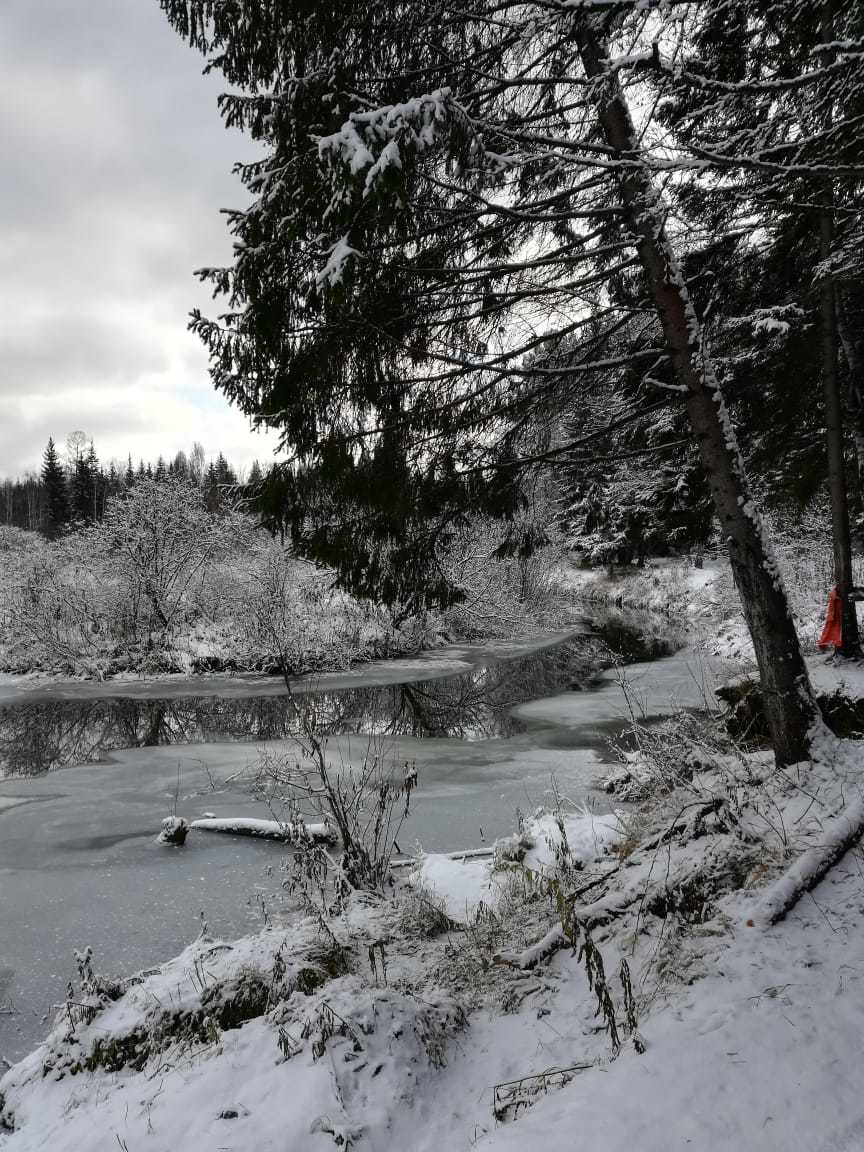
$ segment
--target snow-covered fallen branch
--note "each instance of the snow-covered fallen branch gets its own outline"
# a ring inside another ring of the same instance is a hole
[[[566,946],[568,941],[562,925],[558,922],[540,940],[519,953],[501,952],[494,957],[494,962],[523,970],[528,970],[547,959],[560,949]]]
[[[495,852],[495,848],[481,848],[477,849],[470,849],[441,854],[436,854],[445,859],[461,862],[467,860],[492,858]],[[422,856],[411,856],[390,861],[391,869],[412,868],[417,867],[421,860]]]
[[[572,920],[589,932],[604,926],[637,909],[663,917],[676,910],[703,909],[714,896],[737,884],[755,860],[755,847],[725,832],[690,843],[679,844],[670,839],[662,849],[662,860],[658,862],[658,851],[645,853],[641,848],[630,856],[624,880],[587,904],[580,899],[590,891],[621,876],[620,864],[595,877],[565,897]],[[520,969],[531,969],[568,944],[563,927],[557,922],[539,941],[517,953],[500,952],[495,958],[497,963]]]
[[[310,840],[319,843],[334,843],[337,838],[335,829],[328,822],[316,823],[286,822],[244,817],[230,817],[226,818],[203,818],[192,822],[190,826],[192,830],[251,836],[297,844]]]
[[[825,825],[823,838],[819,844],[808,849],[765,891],[756,910],[747,921],[759,926],[767,927],[783,919],[805,892],[812,890],[829,870],[864,834],[864,797],[852,803],[840,814]]]

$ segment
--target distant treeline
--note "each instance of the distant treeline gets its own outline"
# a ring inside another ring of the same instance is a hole
[[[202,446],[196,442],[188,454],[181,450],[169,461],[160,455],[155,463],[139,460],[136,466],[130,454],[124,466],[114,459],[106,465],[99,460],[93,441],[76,432],[67,441],[65,453],[61,456],[53,439],[49,438],[39,472],[28,473],[21,479],[0,481],[0,524],[41,532],[50,537],[55,536],[68,525],[102,520],[109,499],[122,494],[144,477],[158,481],[170,478],[191,481],[203,488],[208,509],[215,511],[224,505],[227,493],[236,492],[238,487],[252,489],[262,478],[262,469],[256,460],[246,475],[234,468],[221,452],[208,463]]]

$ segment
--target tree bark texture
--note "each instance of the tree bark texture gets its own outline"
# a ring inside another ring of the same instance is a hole
[[[864,311],[860,306],[860,289],[852,289],[846,284],[835,279],[834,285],[835,305],[835,314],[840,342],[849,376],[848,405],[856,451],[857,476],[859,492],[864,492]]]

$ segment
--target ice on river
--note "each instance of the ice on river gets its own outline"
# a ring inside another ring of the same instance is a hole
[[[513,709],[513,715],[524,721],[552,723],[585,731],[594,726],[626,721],[632,715],[643,718],[665,715],[675,709],[699,709],[716,706],[713,691],[729,673],[729,663],[706,653],[685,648],[668,657],[622,668],[606,670],[599,676],[601,692],[559,694],[522,704]]]
[[[420,652],[414,657],[375,660],[338,671],[310,673],[291,678],[291,691],[296,694],[344,691],[350,689],[405,684],[468,673],[493,661],[506,661],[528,656],[590,631],[587,616],[585,624],[554,633],[531,633],[512,640],[489,640],[482,643],[455,645]],[[247,673],[192,676],[168,674],[152,678],[119,676],[108,681],[70,680],[40,676],[14,676],[0,673],[0,705],[55,700],[96,700],[107,696],[138,699],[167,699],[192,696],[216,696],[235,699],[242,698],[286,695],[286,688],[280,676]]]
[[[105,761],[0,783],[0,1010],[0,1044],[0,1053],[13,1060],[31,1048],[47,1031],[46,1012],[63,998],[67,981],[74,972],[74,950],[91,945],[97,967],[109,974],[134,971],[173,956],[198,933],[203,912],[213,933],[231,938],[262,922],[261,903],[278,915],[284,845],[191,832],[183,849],[156,844],[161,818],[175,810],[190,821],[205,814],[273,818],[271,810],[251,800],[238,781],[222,783],[258,758],[255,744],[228,742],[113,750]],[[566,693],[515,708],[523,729],[506,738],[474,739],[398,736],[388,752],[395,762],[416,761],[420,786],[412,798],[410,816],[399,836],[401,849],[440,852],[480,846],[514,830],[516,810],[528,814],[553,798],[553,777],[565,797],[609,811],[608,798],[591,787],[602,761],[611,759],[607,740],[617,731],[626,708],[613,673],[595,690]],[[647,690],[651,712],[671,696],[697,704],[695,661],[677,656],[627,671]],[[355,763],[364,757],[366,738],[356,734],[332,738],[327,748],[336,763]],[[266,746],[296,751],[294,744],[275,740]]]

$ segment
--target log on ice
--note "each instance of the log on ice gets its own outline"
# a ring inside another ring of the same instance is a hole
[[[190,828],[194,830],[251,836],[295,844],[310,840],[316,843],[334,843],[337,838],[335,828],[328,822],[315,823],[285,822],[245,817],[232,817],[216,818],[201,818],[192,822]]]

